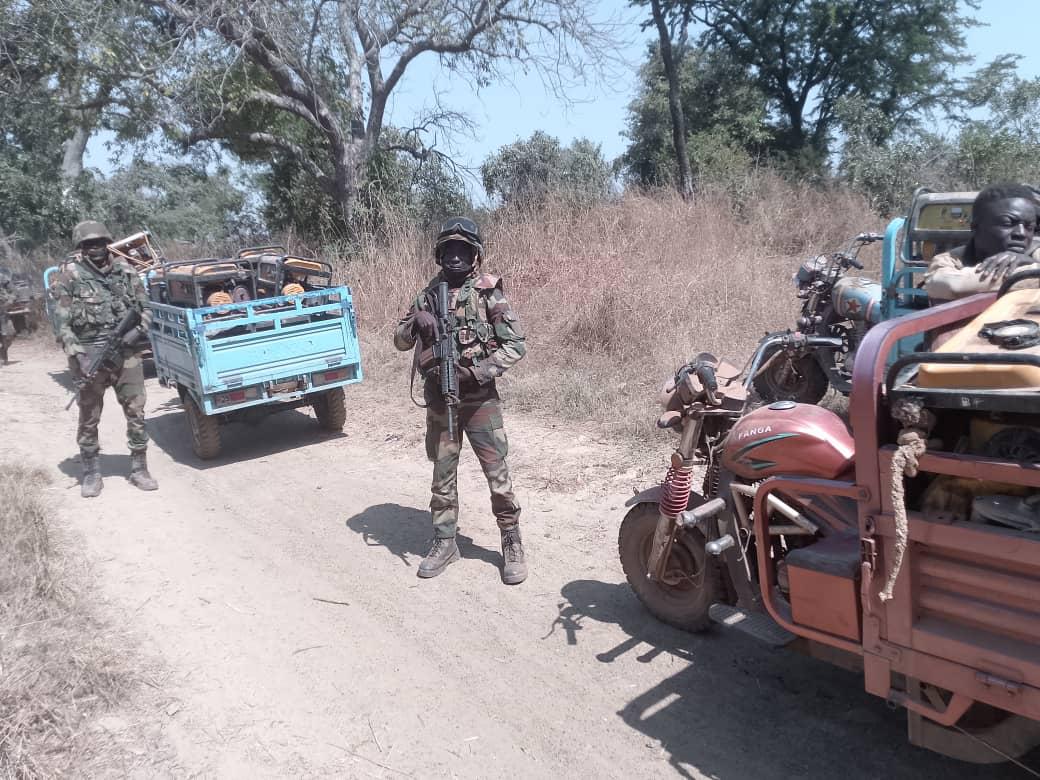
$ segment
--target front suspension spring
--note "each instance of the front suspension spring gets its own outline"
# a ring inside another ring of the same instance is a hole
[[[693,480],[693,469],[689,466],[683,466],[678,468],[670,467],[664,482],[662,496],[659,507],[661,514],[669,518],[674,519],[687,508]]]

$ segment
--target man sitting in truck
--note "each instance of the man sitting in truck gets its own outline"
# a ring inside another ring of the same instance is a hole
[[[979,293],[997,290],[1010,273],[1037,263],[1040,253],[1040,246],[1033,243],[1037,219],[1037,202],[1034,192],[1024,185],[1002,184],[988,187],[979,193],[973,204],[971,234],[968,244],[935,256],[924,277],[923,287],[932,303],[943,303]]]

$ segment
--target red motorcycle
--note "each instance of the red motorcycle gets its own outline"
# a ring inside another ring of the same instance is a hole
[[[1037,400],[1040,395],[1040,348],[1017,341],[1037,320],[1036,290],[1009,291],[1019,274],[997,295],[979,295],[879,323],[867,332],[856,357],[850,405],[854,433],[836,413],[784,399],[751,411],[745,394],[773,354],[798,354],[799,349],[832,347],[823,337],[784,333],[764,340],[744,373],[705,354],[684,365],[664,388],[659,426],[677,432],[678,439],[664,483],[633,498],[619,533],[620,556],[628,581],[642,602],[660,619],[685,630],[702,631],[714,621],[776,646],[787,646],[863,674],[864,690],[906,710],[910,742],[962,760],[982,762],[1014,761],[1034,775],[1018,758],[1040,745],[1040,466]],[[899,342],[942,329],[956,333],[934,353],[917,351],[889,361]]]
[[[752,510],[758,482],[776,475],[835,478],[851,469],[854,447],[847,426],[835,413],[816,406],[781,400],[749,412],[748,389],[773,360],[809,349],[840,348],[841,338],[786,333],[764,339],[744,372],[703,353],[680,369],[665,386],[660,399],[665,411],[656,424],[680,436],[664,482],[633,497],[619,533],[619,554],[628,582],[644,605],[661,620],[684,630],[703,631],[715,620],[730,620],[737,611],[748,619],[761,611]],[[769,499],[769,556],[776,561],[780,590],[786,588],[785,556],[794,549],[814,543],[823,536],[845,530],[856,512],[839,498],[807,500],[806,504],[771,495]],[[767,632],[771,623],[763,613],[757,623]],[[703,469],[699,491],[693,490],[697,470]]]

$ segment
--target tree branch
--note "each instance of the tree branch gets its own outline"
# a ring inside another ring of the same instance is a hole
[[[302,101],[289,97],[258,89],[251,92],[246,97],[247,101],[256,102],[271,106],[293,114],[305,120],[317,129],[322,129],[321,123],[310,108]]]

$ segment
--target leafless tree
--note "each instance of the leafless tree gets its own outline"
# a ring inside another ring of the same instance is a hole
[[[171,70],[183,80],[179,102],[189,144],[209,140],[249,145],[286,155],[311,174],[347,219],[351,216],[369,159],[387,147],[421,156],[430,152],[421,141],[430,129],[450,129],[460,121],[460,112],[441,108],[417,120],[412,130],[393,134],[393,143],[386,142],[383,131],[390,97],[419,57],[439,57],[443,64],[469,79],[475,90],[520,68],[539,72],[548,88],[564,95],[569,86],[602,72],[614,49],[609,27],[592,20],[585,0],[253,0],[146,0],[175,19],[180,28],[179,56]]]

